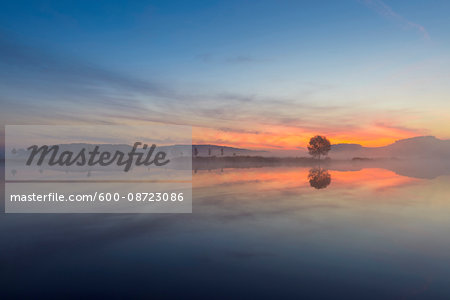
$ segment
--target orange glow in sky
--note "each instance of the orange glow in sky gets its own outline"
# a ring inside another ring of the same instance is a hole
[[[242,148],[255,149],[273,149],[294,150],[300,147],[306,147],[311,137],[317,135],[324,135],[330,140],[332,144],[347,143],[354,143],[369,147],[378,147],[388,145],[400,139],[409,138],[420,135],[409,131],[386,128],[375,128],[371,130],[358,131],[346,133],[340,132],[333,133],[321,132],[314,132],[306,130],[286,128],[271,128],[265,132],[243,132],[225,131],[207,128],[194,128],[193,133],[193,144],[211,144]]]

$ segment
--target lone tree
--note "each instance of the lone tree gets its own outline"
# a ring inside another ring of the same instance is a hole
[[[318,135],[311,138],[307,147],[310,155],[314,157],[318,157],[320,161],[321,154],[322,155],[326,155],[330,151],[331,147],[330,141],[324,136],[323,136]]]
[[[316,189],[322,189],[327,187],[331,182],[331,176],[327,170],[319,167],[320,168],[314,168],[310,170],[309,171],[308,179],[311,187],[313,187]]]

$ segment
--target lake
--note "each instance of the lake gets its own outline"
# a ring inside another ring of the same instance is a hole
[[[349,171],[302,167],[262,167],[254,168],[199,170],[193,173],[193,214],[0,214],[0,264],[4,293],[25,296],[78,296],[87,293],[113,297],[126,296],[157,297],[259,298],[350,299],[450,299],[450,176],[444,175],[431,178],[407,177],[387,169],[372,167]],[[4,202],[4,185],[1,186],[2,206]]]

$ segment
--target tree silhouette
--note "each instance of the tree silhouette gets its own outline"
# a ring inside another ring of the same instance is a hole
[[[318,167],[309,170],[308,179],[311,187],[313,187],[317,189],[322,189],[327,187],[331,182],[331,176],[328,171],[328,170]]]
[[[320,161],[321,154],[322,155],[326,155],[330,151],[331,147],[330,141],[324,136],[323,136],[318,135],[311,138],[307,147],[310,155],[314,157],[318,157]]]

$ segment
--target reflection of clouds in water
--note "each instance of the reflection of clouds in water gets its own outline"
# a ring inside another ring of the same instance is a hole
[[[305,187],[300,184],[283,186],[277,180],[276,185],[270,184],[270,180],[262,178],[260,180],[248,178],[241,181],[221,182],[215,178],[214,184],[204,187],[194,188],[194,214],[182,215],[177,214],[161,215],[148,214],[144,215],[127,214],[123,215],[107,214],[43,215],[4,215],[0,220],[1,226],[5,229],[1,235],[2,241],[2,248],[8,255],[0,258],[0,262],[5,269],[12,270],[18,267],[24,267],[37,261],[44,263],[54,256],[63,255],[67,252],[83,252],[123,243],[136,239],[147,239],[146,247],[155,243],[163,236],[169,236],[175,233],[182,234],[187,230],[201,233],[204,228],[219,226],[235,226],[268,220],[283,220],[306,211],[341,208],[335,204],[325,203],[310,203],[302,193]],[[304,225],[301,230],[310,231],[314,229],[304,224],[310,222],[306,218],[301,221]],[[235,254],[231,256],[244,258],[250,254]],[[33,249],[32,254],[27,254],[29,249]],[[7,245],[4,241],[15,241]]]
[[[448,227],[449,196],[448,177],[406,186],[400,185],[395,194],[384,194],[383,202],[379,201],[379,187],[399,183],[395,178],[401,177],[394,173],[376,169],[348,172],[332,171],[333,186],[315,193],[306,179],[311,172],[308,168],[264,168],[242,170],[228,169],[213,171],[199,170],[194,179],[194,201],[193,214],[34,214],[0,214],[0,247],[3,251],[0,275],[23,287],[23,274],[28,274],[38,284],[42,284],[41,273],[58,274],[52,289],[64,286],[66,278],[59,275],[61,270],[66,270],[75,276],[89,280],[96,279],[101,289],[108,284],[114,289],[117,281],[110,281],[115,272],[128,275],[120,278],[120,284],[138,289],[135,274],[142,274],[145,281],[164,278],[167,266],[171,267],[170,278],[183,284],[187,277],[194,278],[189,284],[210,279],[222,282],[227,279],[232,284],[242,284],[240,274],[253,279],[256,269],[261,276],[258,281],[289,273],[290,278],[305,278],[306,274],[313,280],[309,284],[313,286],[317,283],[310,273],[326,279],[329,274],[350,274],[343,284],[358,282],[346,266],[359,265],[364,282],[378,280],[379,272],[373,272],[373,260],[377,259],[377,269],[393,274],[393,284],[402,281],[406,265],[415,274],[424,275],[424,264],[415,267],[414,263],[419,259],[432,267],[449,259],[445,236],[428,234]],[[315,170],[313,174],[323,174],[317,178],[323,178],[328,170]],[[4,186],[0,186],[0,199],[4,199]],[[436,277],[445,279],[444,273],[437,270]],[[413,195],[424,200],[410,201]],[[288,288],[297,288],[288,281]],[[215,277],[211,277],[211,270],[215,271]],[[284,288],[280,280],[276,285]],[[416,245],[426,245],[423,249]]]
[[[247,171],[237,170],[238,176],[231,174],[228,178],[218,174],[208,174],[208,170],[199,172],[210,176],[205,177],[209,184],[203,185],[199,182],[194,182],[194,208],[208,212],[207,218],[211,218],[216,222],[226,223],[245,222],[259,222],[267,219],[274,220],[284,220],[292,218],[296,215],[304,215],[314,211],[339,209],[342,205],[327,201],[313,201],[313,198],[320,197],[311,193],[309,186],[298,180],[299,173],[306,177],[307,170],[292,169],[284,170],[289,176],[281,177],[271,174],[266,174],[266,170],[247,170],[253,174],[244,175]],[[297,220],[302,223],[308,222],[308,216]],[[228,170],[229,173],[236,173],[236,170]]]
[[[324,193],[314,193],[306,181],[298,181],[299,176],[306,178],[310,173],[317,183],[330,185],[331,177],[326,169],[311,169],[299,168],[279,169],[270,169],[226,170],[217,173],[200,170],[196,177],[202,181],[206,180],[208,184],[204,185],[198,183],[194,183],[194,213],[185,215],[119,215],[97,214],[65,215],[3,215],[0,219],[0,227],[4,229],[0,236],[1,240],[0,245],[6,254],[0,261],[5,270],[14,270],[19,262],[22,267],[40,260],[44,263],[54,255],[63,255],[68,252],[73,253],[130,243],[134,240],[144,241],[142,246],[150,249],[163,238],[191,235],[197,236],[213,234],[217,230],[236,230],[244,233],[246,228],[254,228],[271,224],[284,227],[289,222],[295,229],[296,237],[326,230],[331,225],[315,221],[316,216],[334,216],[333,211],[347,209],[351,210],[358,207],[361,194],[357,191],[349,194],[347,186],[334,185]],[[247,249],[231,250],[231,257],[242,258],[254,256],[270,257],[270,252],[254,255]],[[363,181],[359,183],[370,188],[370,182]],[[352,207],[353,200],[358,203]]]
[[[308,179],[311,187],[313,187],[317,189],[322,189],[327,187],[331,182],[331,176],[327,170],[323,168],[317,167],[310,169],[308,176]]]

